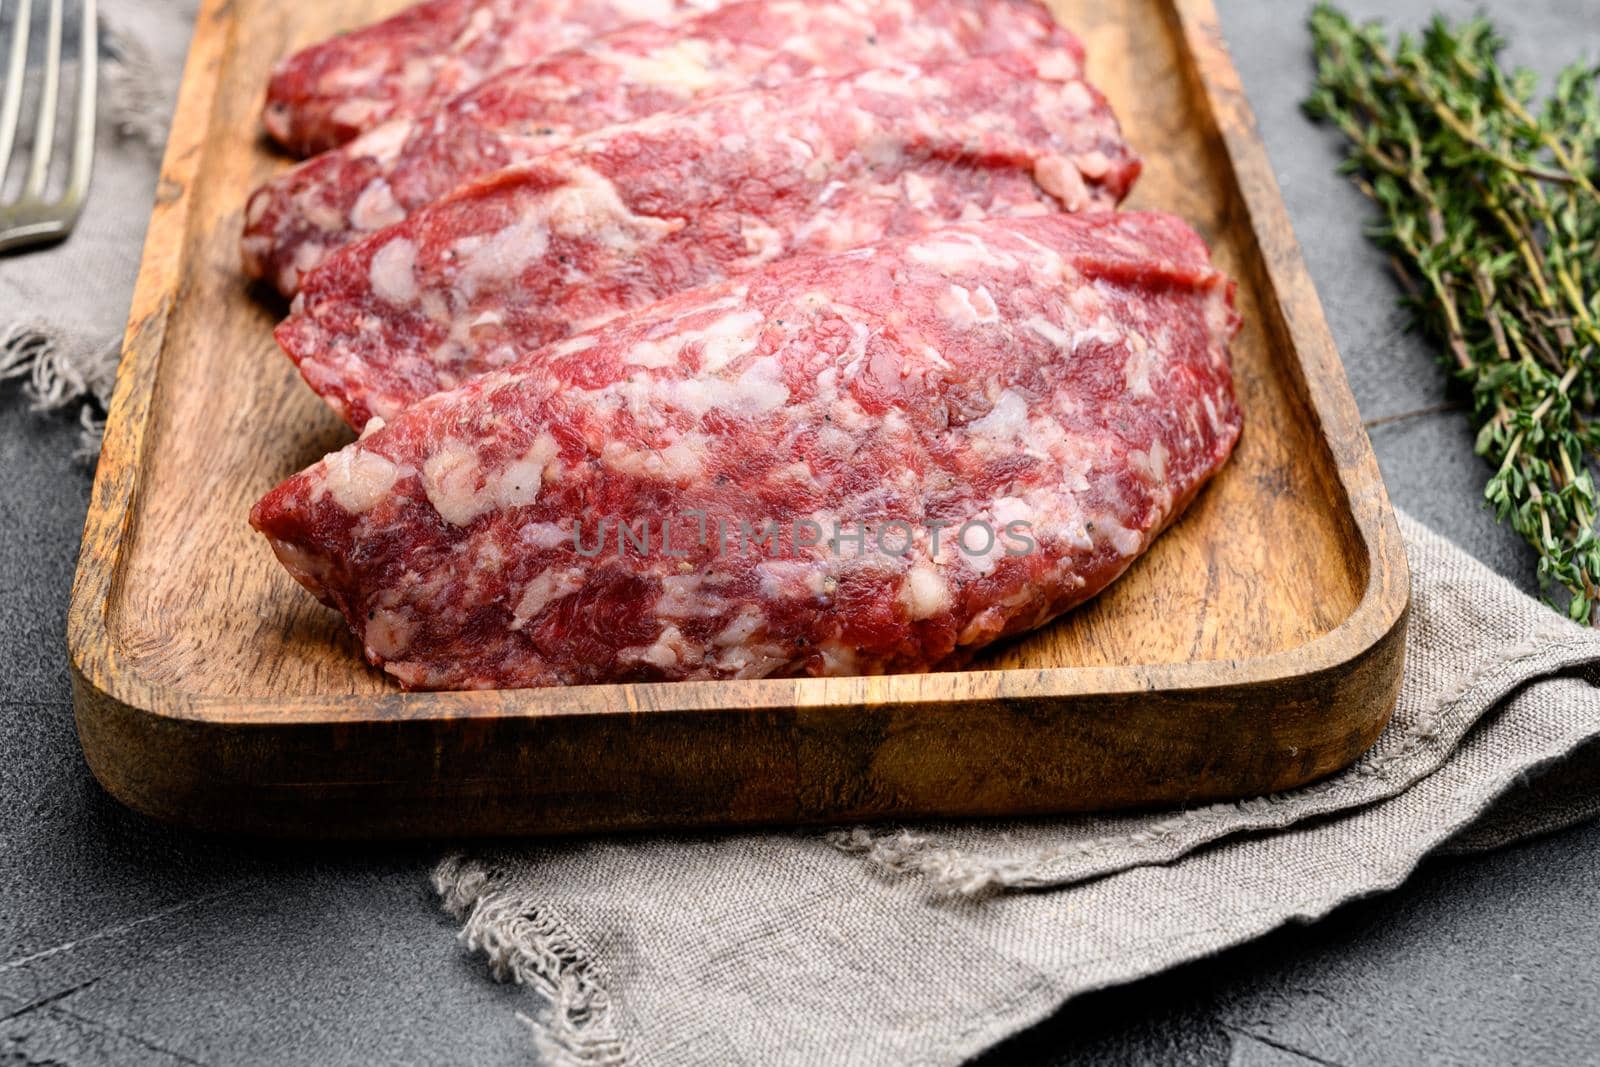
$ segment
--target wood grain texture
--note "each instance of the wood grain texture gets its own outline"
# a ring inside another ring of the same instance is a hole
[[[306,7],[263,0],[207,0],[199,19],[154,210],[73,592],[68,626],[80,736],[92,770],[113,795],[146,814],[191,825],[299,836],[527,833],[696,824],[788,823],[921,815],[981,815],[1192,803],[1288,788],[1343,767],[1377,738],[1398,693],[1408,592],[1404,550],[1363,428],[1208,0],[1061,0],[1052,7],[1088,42],[1091,76],[1107,93],[1147,168],[1129,206],[1175,211],[1192,221],[1236,279],[1245,327],[1233,350],[1245,431],[1234,458],[1185,515],[1124,578],[1091,604],[962,672],[894,677],[630,685],[488,693],[404,694],[364,662],[341,620],[298,588],[246,524],[247,508],[271,485],[349,440],[349,434],[303,385],[269,334],[283,307],[244,287],[236,252],[243,202],[253,186],[286,164],[261,141],[256,118],[269,64],[287,50],[394,9],[396,0],[350,0]]]

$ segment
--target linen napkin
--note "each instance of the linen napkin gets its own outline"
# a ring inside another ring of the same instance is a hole
[[[531,1038],[551,1063],[957,1063],[1090,990],[1134,980],[1397,885],[1428,852],[1488,849],[1600,814],[1600,743],[1579,748],[1600,732],[1600,635],[1570,624],[1416,522],[1401,516],[1415,583],[1405,685],[1391,725],[1376,746],[1346,772],[1299,790],[1247,802],[1152,814],[760,833],[617,837],[472,850],[443,860],[433,878],[444,905],[463,917],[462,938],[495,975],[527,983]],[[193,0],[106,0],[102,120],[94,190],[76,235],[57,248],[0,260],[0,378],[21,378],[41,407],[81,407],[89,450],[110,381],[156,179],[157,151],[193,18]]]
[[[955,1064],[1044,1017],[1075,995],[1144,977],[1399,884],[1421,859],[1466,829],[1463,848],[1490,847],[1595,813],[1600,751],[1570,770],[1589,791],[1523,790],[1491,828],[1474,837],[1470,825],[1519,779],[1600,735],[1600,633],[1572,624],[1405,515],[1400,516],[1414,579],[1406,674],[1392,722],[1372,750],[1344,772],[1306,787],[1263,798],[1163,813],[800,832],[618,837],[473,850],[440,863],[433,880],[446,907],[464,918],[463,940],[486,956],[492,973],[531,986],[529,1021],[548,1062],[660,1065],[705,1063]]]

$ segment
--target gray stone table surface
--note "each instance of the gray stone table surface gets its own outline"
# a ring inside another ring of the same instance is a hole
[[[0,1057],[7,1063],[522,1063],[532,1056],[516,1012],[528,993],[489,982],[430,900],[425,875],[443,846],[305,848],[211,838],[157,827],[121,809],[98,790],[77,752],[63,644],[65,606],[89,481],[71,459],[75,426],[35,415],[10,391],[0,403],[0,1014]],[[1188,1062],[1206,1064],[1600,1062],[1600,826],[1591,825],[1475,858],[1431,861],[1398,891],[1159,978],[1084,999],[986,1057],[993,1064]],[[1303,0],[1218,0],[1227,34],[1365,417],[1384,421],[1371,434],[1395,500],[1525,586],[1531,573],[1530,553],[1486,516],[1478,501],[1484,472],[1459,413],[1410,414],[1440,403],[1443,381],[1427,348],[1405,332],[1384,262],[1362,239],[1365,203],[1334,171],[1338,139],[1306,122],[1296,109],[1310,73]],[[1533,0],[1489,7],[1514,42],[1513,58],[1547,72],[1582,49],[1600,47],[1600,0]],[[1359,0],[1354,11],[1416,26],[1435,7],[1463,15],[1477,6],[1462,0]]]

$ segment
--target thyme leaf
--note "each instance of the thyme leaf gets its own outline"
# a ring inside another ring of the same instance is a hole
[[[1578,61],[1561,72],[1546,100],[1537,105],[1534,75],[1502,66],[1503,40],[1485,17],[1453,23],[1437,17],[1417,36],[1401,33],[1393,43],[1380,23],[1356,24],[1331,4],[1320,3],[1309,18],[1318,73],[1304,108],[1310,116],[1338,127],[1349,141],[1343,169],[1380,210],[1371,238],[1388,252],[1406,286],[1414,324],[1442,345],[1446,365],[1469,397],[1477,447],[1492,469],[1483,494],[1500,522],[1508,523],[1537,551],[1540,588],[1563,598],[1570,618],[1600,625],[1600,540],[1596,533],[1597,497],[1590,463],[1600,452],[1600,102],[1600,66]]]

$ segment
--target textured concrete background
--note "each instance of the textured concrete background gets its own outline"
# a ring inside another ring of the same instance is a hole
[[[426,873],[443,846],[341,850],[242,844],[160,829],[120,809],[93,784],[76,747],[63,649],[64,609],[89,482],[70,460],[74,426],[34,416],[10,393],[0,404],[0,754],[0,1051],[4,1063],[523,1063],[531,1052],[515,1013],[527,993],[493,984],[454,941],[426,888]],[[1203,1064],[1600,1062],[1600,827],[1590,826],[1474,859],[1430,862],[1401,890],[1151,981],[1087,998],[987,1057],[989,1064],[1193,1062]],[[1334,172],[1338,139],[1302,120],[1296,108],[1310,74],[1302,1],[1219,0],[1229,38],[1366,418],[1385,419],[1438,404],[1443,380],[1427,350],[1404,332],[1384,262],[1361,238],[1366,205]],[[1373,439],[1395,501],[1525,585],[1531,556],[1484,513],[1477,500],[1484,475],[1458,413],[1399,418],[1374,428]],[[1545,0],[1492,6],[1520,61],[1548,71],[1581,48],[1600,45],[1597,0]],[[1435,5],[1427,0],[1362,1],[1354,10],[1415,26]],[[1452,1],[1437,6],[1463,14],[1475,5]]]

